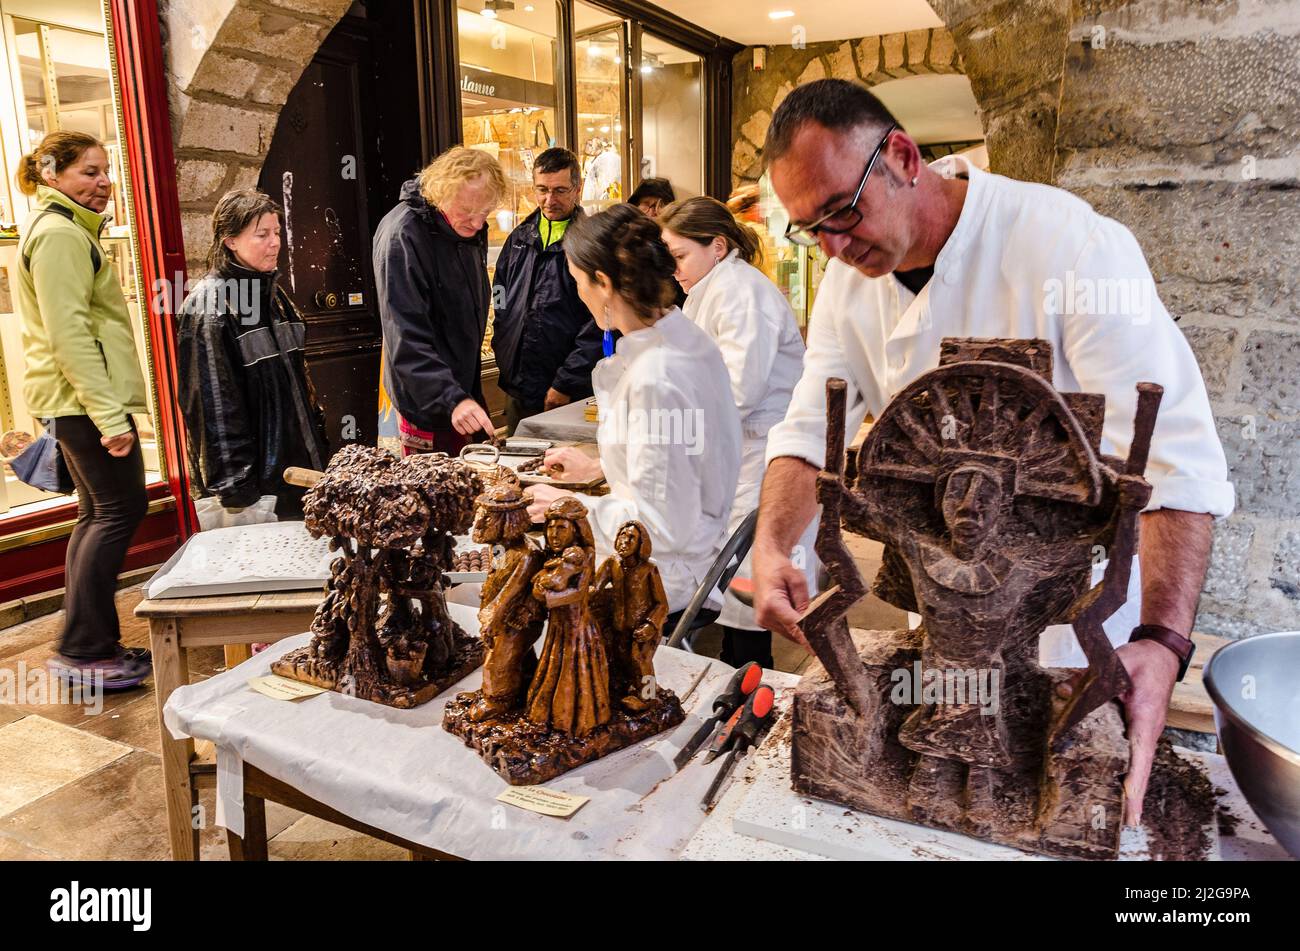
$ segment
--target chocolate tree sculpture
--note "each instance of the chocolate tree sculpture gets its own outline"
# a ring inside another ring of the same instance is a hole
[[[1063,857],[1112,858],[1118,850],[1128,749],[1115,699],[1129,687],[1127,675],[1101,624],[1126,598],[1139,514],[1151,494],[1143,473],[1162,390],[1140,383],[1134,437],[1127,460],[1100,453],[1103,395],[1057,392],[1052,386],[1052,351],[1045,341],[946,339],[938,366],[899,393],[872,428],[848,477],[844,473],[845,389],[842,380],[828,382],[828,451],[817,489],[823,512],[816,548],[836,583],[810,606],[801,627],[824,668],[805,677],[795,695],[792,774],[796,790],[868,811]],[[923,617],[917,631],[849,631],[844,614],[867,590],[841,538],[841,525],[886,545],[874,591],[886,601]],[[1037,665],[1039,634],[1053,623],[1072,623],[1088,661],[1088,671],[1067,690],[1057,689],[1072,673]],[[1104,581],[1090,588],[1092,564],[1107,557]]]
[[[630,521],[620,529],[620,553],[596,571],[593,539],[585,507],[574,497],[559,498],[546,509],[546,550],[528,541],[516,516],[527,503],[514,486],[498,486],[478,499],[475,540],[503,544],[485,583],[479,621],[488,648],[483,689],[461,694],[445,706],[443,727],[463,739],[511,785],[536,784],[679,724],[685,717],[676,695],[654,683],[652,655],[661,638],[666,612],[657,606],[663,591],[657,568],[649,561],[650,539],[642,524]],[[546,629],[540,658],[532,651],[545,615]],[[595,610],[593,599],[614,605],[611,611]]]
[[[353,445],[338,451],[321,479],[304,497],[305,525],[315,537],[330,536],[332,549],[342,553],[333,563],[329,591],[312,624],[313,637],[309,645],[289,653],[271,665],[276,674],[405,709],[424,703],[482,663],[483,643],[465,633],[448,615],[442,584],[442,572],[450,570],[455,534],[468,529],[473,513],[473,500],[483,486],[473,471],[442,453],[413,455],[400,460],[383,450]]]

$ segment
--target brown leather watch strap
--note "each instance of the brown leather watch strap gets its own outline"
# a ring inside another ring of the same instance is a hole
[[[1195,646],[1191,639],[1170,628],[1160,625],[1144,624],[1134,628],[1130,636],[1130,642],[1142,640],[1153,640],[1163,645],[1175,654],[1180,659],[1180,667],[1177,680],[1181,682],[1185,676],[1195,650]]]

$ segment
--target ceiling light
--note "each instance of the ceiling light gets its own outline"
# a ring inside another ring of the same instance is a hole
[[[529,4],[524,7],[524,12],[531,13],[535,11],[535,6]]]
[[[486,18],[493,19],[497,19],[497,12],[493,9],[485,7],[480,13],[481,16]]]
[[[769,18],[773,20],[777,20],[789,18],[795,15],[794,11],[790,10],[777,10],[768,13]]]
[[[515,7],[514,0],[484,0],[484,5],[480,15],[490,19],[496,19],[499,12],[504,12],[513,11]]]

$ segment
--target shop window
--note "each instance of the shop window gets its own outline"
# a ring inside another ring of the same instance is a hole
[[[6,458],[42,429],[28,411],[22,396],[25,360],[13,291],[17,280],[19,229],[35,202],[19,192],[12,178],[21,156],[32,149],[49,130],[86,132],[105,142],[114,190],[107,210],[112,219],[100,239],[120,281],[133,323],[139,357],[147,381],[151,379],[145,300],[139,288],[124,155],[119,138],[119,123],[102,5],[94,0],[66,0],[58,5],[58,22],[53,22],[47,5],[31,0],[0,0],[7,67],[0,76],[0,139],[3,143],[3,180],[0,184],[0,434],[0,455]],[[6,463],[0,494],[0,535],[4,518],[66,503],[68,497],[48,494],[19,483]],[[150,484],[164,479],[163,463],[152,418],[136,417]]]
[[[489,153],[500,163],[510,187],[501,207],[489,220],[489,266],[490,272],[510,231],[537,208],[532,179],[533,162],[541,152],[560,142],[558,27],[558,4],[544,0],[531,4],[500,5],[479,0],[458,0],[459,67],[463,144]],[[482,347],[485,358],[492,358],[490,325]]]
[[[704,189],[703,61],[700,57],[647,33],[642,33],[640,75],[642,112],[639,181],[653,177],[664,177],[670,181],[678,199],[702,194]]]
[[[605,12],[577,1],[574,5],[575,33],[576,122],[579,155],[583,163],[583,206],[588,213],[597,212],[623,200],[630,189],[625,186],[626,140],[625,25]]]
[[[771,186],[768,175],[765,171],[758,184],[758,204],[744,219],[758,225],[762,258],[760,265],[783,293],[795,315],[797,323],[805,337],[815,294],[828,262],[820,247],[807,248],[793,243],[784,237],[789,218]]]
[[[557,72],[558,14],[556,3],[517,4],[514,9],[499,11],[480,0],[459,0],[458,16],[463,144],[488,152],[499,161],[511,187],[504,203],[489,223],[489,245],[497,251],[516,224],[536,209],[532,179],[533,162],[543,150],[560,143],[557,116],[559,80]]]

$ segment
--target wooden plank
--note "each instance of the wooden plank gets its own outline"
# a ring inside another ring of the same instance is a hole
[[[261,595],[256,593],[239,595],[218,595],[203,597],[156,599],[143,599],[136,608],[135,615],[141,617],[187,617],[208,614],[225,614],[246,612],[252,609]]]
[[[230,861],[267,861],[269,857],[265,813],[265,799],[251,794],[245,789],[243,806],[244,834],[240,836],[227,829],[227,839]]]
[[[143,599],[135,609],[136,616],[149,618],[158,617],[193,617],[231,615],[244,615],[250,613],[277,613],[287,611],[315,610],[325,598],[324,588],[297,591],[256,593],[241,595],[219,595],[195,598]]]
[[[189,766],[194,754],[194,745],[191,739],[175,740],[163,721],[163,711],[167,700],[175,689],[189,682],[186,651],[181,646],[179,624],[174,618],[151,619],[150,634],[154,683],[159,725],[165,801],[168,825],[168,834],[173,860],[197,861],[197,834],[192,822],[193,790]]]
[[[1175,728],[1210,734],[1216,733],[1213,716],[1214,706],[1203,683],[1203,671],[1206,663],[1215,652],[1232,642],[1226,638],[1195,632],[1191,635],[1196,648],[1192,662],[1183,681],[1175,685],[1167,714],[1167,726]]]
[[[253,609],[258,612],[274,612],[310,610],[314,612],[325,598],[325,589],[262,593]]]
[[[286,637],[309,631],[314,617],[314,611],[301,611],[259,615],[253,614],[192,618],[185,621],[183,629],[184,644],[186,648],[205,646],[223,646],[232,644],[273,643]]]
[[[225,663],[228,670],[252,658],[252,647],[251,643],[232,644],[228,643],[223,645]]]
[[[302,812],[390,843],[425,856],[424,860],[461,860],[457,856],[421,845],[363,823],[320,802],[249,764],[244,763],[244,796],[246,804],[250,796],[279,803]]]

